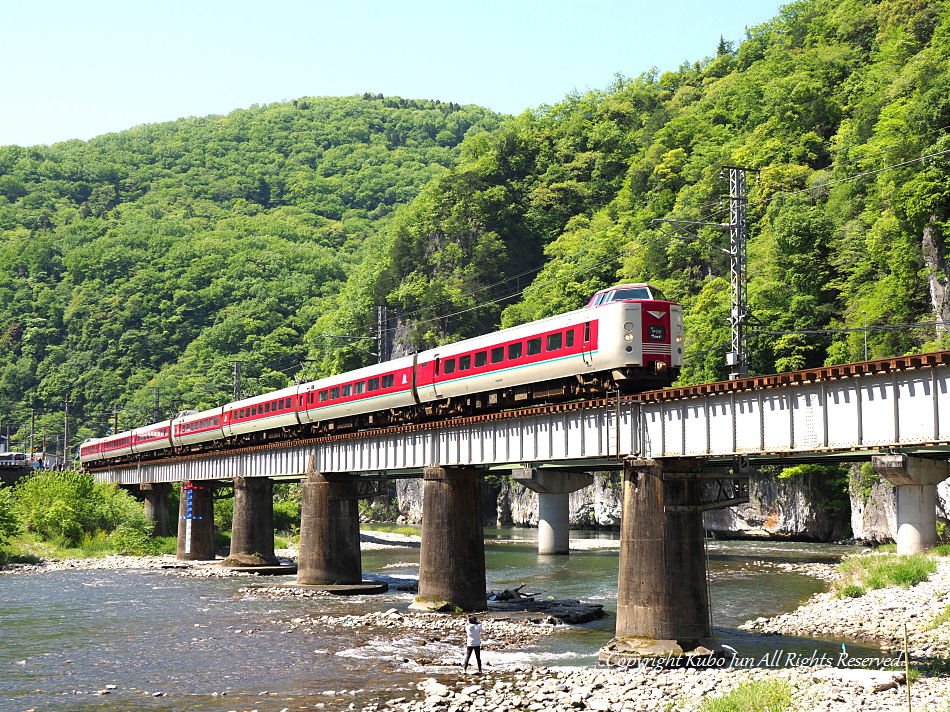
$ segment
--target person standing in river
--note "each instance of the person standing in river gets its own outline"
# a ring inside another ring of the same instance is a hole
[[[481,635],[485,631],[476,616],[473,615],[468,618],[468,623],[466,626],[467,639],[466,644],[466,653],[463,666],[463,674],[467,673],[467,669],[472,652],[474,651],[478,669],[478,674],[482,674],[481,649]]]

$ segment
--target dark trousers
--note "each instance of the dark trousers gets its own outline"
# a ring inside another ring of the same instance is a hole
[[[463,666],[463,670],[466,670],[472,653],[474,651],[478,667],[478,671],[481,672],[482,670],[481,659],[480,654],[481,646],[467,646],[465,658]]]

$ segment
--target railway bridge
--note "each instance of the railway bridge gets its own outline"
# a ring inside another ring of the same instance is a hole
[[[151,516],[161,519],[163,498],[174,482],[184,482],[179,525],[179,558],[213,558],[211,496],[215,482],[233,481],[235,497],[233,552],[273,555],[272,486],[275,478],[304,480],[298,583],[355,583],[361,580],[357,499],[375,493],[380,482],[397,477],[423,477],[424,491],[419,597],[470,610],[484,609],[486,584],[479,490],[481,475],[490,470],[511,470],[514,478],[539,494],[539,553],[568,553],[567,494],[590,483],[590,471],[614,469],[624,472],[616,636],[658,653],[694,648],[711,638],[702,512],[747,501],[749,466],[755,463],[779,463],[867,461],[897,489],[898,552],[926,550],[936,542],[936,484],[950,476],[950,352],[940,352],[578,402],[535,407],[480,416],[97,468],[98,479],[142,487]]]

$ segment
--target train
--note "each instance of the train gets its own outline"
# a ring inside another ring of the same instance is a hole
[[[89,468],[265,443],[476,414],[509,408],[601,395],[612,391],[633,392],[665,387],[676,380],[684,358],[682,306],[665,298],[660,290],[648,283],[616,285],[594,293],[586,307],[344,373],[299,384],[203,411],[185,410],[166,420],[82,443],[79,462]]]

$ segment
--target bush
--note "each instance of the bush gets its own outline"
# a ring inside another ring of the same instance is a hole
[[[273,506],[273,522],[275,531],[294,533],[299,532],[301,520],[300,505],[299,500],[276,500]]]
[[[837,590],[836,595],[839,598],[856,598],[865,595],[866,590],[863,586],[856,584],[849,584]]]
[[[19,524],[14,507],[14,498],[11,488],[0,487],[0,545],[3,545],[5,541],[11,537],[15,536],[19,529]]]
[[[46,540],[59,542],[68,547],[77,547],[100,531],[108,535],[121,530],[120,540],[125,547],[132,538],[148,537],[152,527],[144,515],[141,505],[127,492],[112,484],[96,482],[91,474],[75,471],[58,472],[52,471],[38,471],[18,483],[14,489],[15,508],[24,527],[31,532],[35,532]]]
[[[740,684],[737,688],[722,696],[705,700],[699,708],[697,712],[781,712],[792,708],[792,693],[789,684],[785,681],[753,681]]]

